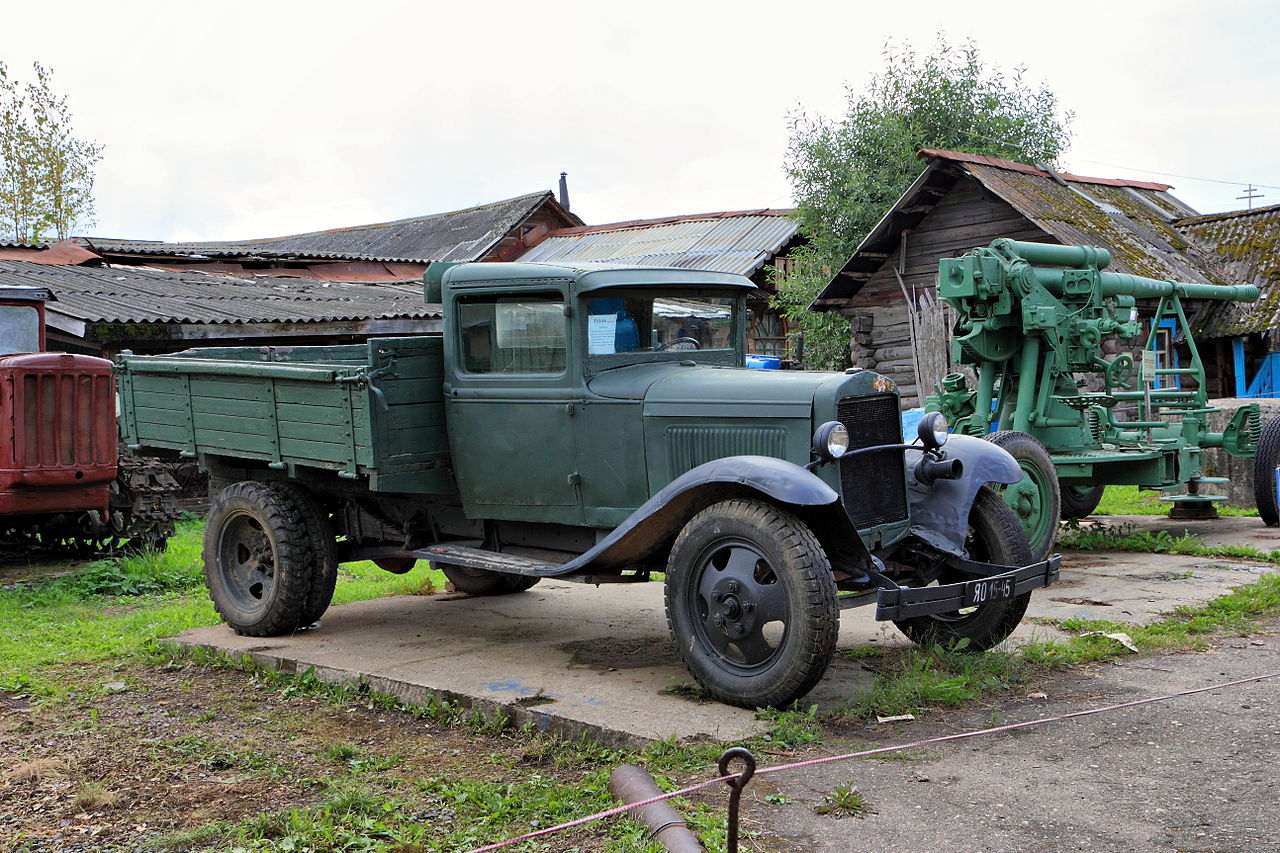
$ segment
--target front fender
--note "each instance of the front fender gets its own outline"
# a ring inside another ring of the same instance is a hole
[[[655,494],[590,550],[555,571],[559,575],[590,570],[619,568],[638,563],[676,535],[692,515],[711,504],[746,490],[794,507],[822,507],[838,502],[839,497],[834,490],[813,473],[796,464],[775,458],[758,456],[736,456],[714,460],[685,472]]]
[[[937,480],[929,485],[919,484],[914,477],[914,468],[923,450],[909,450],[905,453],[908,476],[908,497],[912,521],[911,532],[924,541],[946,552],[966,558],[965,540],[968,532],[968,514],[979,489],[988,482],[1009,484],[1018,482],[1024,476],[1016,460],[1003,448],[979,438],[954,433],[945,445],[946,457],[961,460],[964,470],[960,478],[953,480]]]

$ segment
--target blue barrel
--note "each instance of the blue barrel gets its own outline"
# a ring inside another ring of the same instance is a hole
[[[745,366],[752,369],[773,370],[781,369],[781,357],[747,354],[745,360]]]

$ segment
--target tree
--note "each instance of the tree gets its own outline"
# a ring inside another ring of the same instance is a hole
[[[53,92],[52,71],[34,62],[35,79],[24,86],[11,77],[5,64],[0,61],[0,229],[16,242],[38,243],[50,236],[65,240],[77,224],[92,222],[94,167],[100,160],[101,146],[74,136],[67,98]]]
[[[835,312],[815,313],[806,309],[874,225],[919,174],[921,166],[914,153],[921,148],[953,149],[1025,162],[1054,164],[1069,142],[1071,113],[1060,114],[1056,95],[1044,85],[1029,85],[1023,68],[1008,76],[984,63],[975,44],[969,40],[956,48],[939,35],[933,52],[920,57],[908,46],[885,45],[883,70],[872,77],[863,93],[849,89],[847,110],[839,120],[797,113],[789,117],[790,139],[785,169],[792,185],[801,234],[809,241],[793,255],[797,261],[790,279],[779,282],[775,304],[804,335],[806,364],[839,369],[849,364],[849,323]]]

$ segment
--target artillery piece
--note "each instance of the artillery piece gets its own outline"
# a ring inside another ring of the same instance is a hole
[[[1185,507],[1226,499],[1202,493],[1200,486],[1227,480],[1203,475],[1202,450],[1218,447],[1235,456],[1255,458],[1254,485],[1261,516],[1269,526],[1277,523],[1275,467],[1280,463],[1280,417],[1263,424],[1257,403],[1240,408],[1221,432],[1209,431],[1207,416],[1216,411],[1209,403],[1202,360],[1189,331],[1184,342],[1190,354],[1188,366],[1145,367],[1126,352],[1104,359],[1102,344],[1107,337],[1136,338],[1141,330],[1136,300],[1158,300],[1144,351],[1151,354],[1161,320],[1176,319],[1179,329],[1189,329],[1181,299],[1256,301],[1258,288],[1181,283],[1106,271],[1111,254],[1099,247],[1053,245],[997,239],[989,245],[940,262],[938,293],[958,313],[952,336],[953,363],[974,365],[977,387],[970,390],[962,373],[948,374],[926,405],[944,414],[954,431],[987,438],[1014,454],[1024,472],[1023,480],[1004,489],[1003,496],[1019,517],[1038,559],[1051,551],[1060,517],[1085,517],[1098,505],[1105,484],[1125,484],[1183,494],[1161,498]],[[1087,390],[1081,374],[1098,374],[1102,390]],[[1133,419],[1121,419],[1121,410],[1133,411]]]

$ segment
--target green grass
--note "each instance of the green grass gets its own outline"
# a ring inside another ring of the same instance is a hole
[[[1188,531],[1177,537],[1166,531],[1136,531],[1132,523],[1112,527],[1103,523],[1092,527],[1069,526],[1059,539],[1059,545],[1065,548],[1092,551],[1114,551],[1175,554],[1208,557],[1245,559],[1280,564],[1280,550],[1264,551],[1248,546],[1207,545]]]
[[[1175,607],[1166,618],[1146,626],[1099,620],[1041,620],[1070,636],[1024,645],[1010,651],[996,650],[977,655],[939,647],[877,651],[878,657],[863,647],[839,652],[854,657],[877,669],[871,687],[851,698],[842,709],[828,714],[828,719],[847,723],[906,713],[921,715],[939,708],[956,707],[982,697],[1022,687],[1049,672],[1133,654],[1123,644],[1105,634],[1124,633],[1141,653],[1207,649],[1213,637],[1225,633],[1246,634],[1256,629],[1258,620],[1280,614],[1280,574],[1268,574],[1204,605]]]
[[[1163,492],[1148,490],[1142,491],[1136,486],[1126,486],[1112,485],[1106,487],[1102,500],[1093,514],[1098,515],[1167,515],[1172,505],[1159,499]],[[1258,509],[1232,506],[1220,502],[1217,506],[1219,514],[1225,516],[1258,517]]]
[[[188,629],[216,624],[220,621],[204,591],[200,555],[203,524],[201,519],[183,519],[165,552],[110,558],[91,562],[73,573],[46,580],[35,580],[0,592],[0,688],[17,684],[28,690],[55,689],[41,674],[50,668],[72,663],[122,658],[153,650],[156,640]],[[438,587],[444,583],[443,574],[421,565],[405,575],[391,575],[366,562],[342,565],[334,604],[419,591],[428,583]]]

